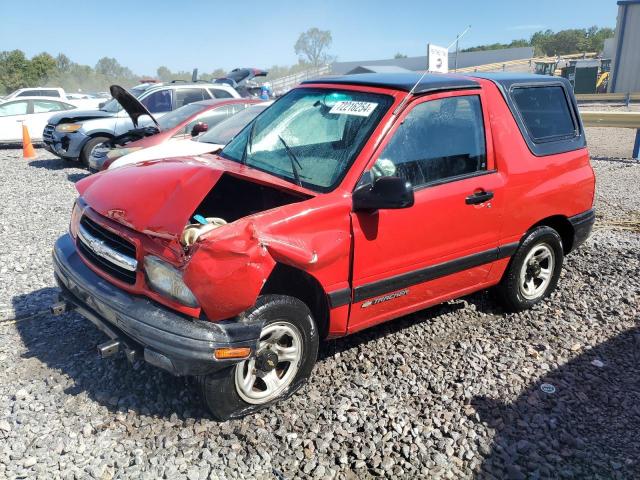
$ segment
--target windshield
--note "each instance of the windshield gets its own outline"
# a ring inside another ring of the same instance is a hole
[[[185,121],[192,116],[204,111],[207,107],[206,105],[192,103],[181,107],[164,115],[157,119],[161,131],[172,129]]]
[[[116,113],[123,109],[122,107],[115,98],[113,98],[106,102],[99,110],[109,112]],[[127,91],[130,93],[136,98],[138,98],[145,92],[148,87],[143,88],[139,87],[135,87]]]
[[[221,145],[226,145],[234,137],[250,122],[259,114],[265,110],[268,105],[255,105],[247,108],[237,113],[231,117],[221,122],[197,138],[196,141]]]
[[[392,97],[386,95],[342,90],[301,88],[290,92],[276,102],[238,135],[222,150],[221,155],[225,158],[245,164],[316,191],[326,192],[336,187],[373,130],[392,103]]]

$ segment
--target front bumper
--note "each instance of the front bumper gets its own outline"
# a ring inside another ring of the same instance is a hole
[[[145,297],[132,295],[104,280],[87,267],[79,256],[71,236],[67,234],[58,239],[53,249],[53,261],[56,280],[61,289],[61,296],[85,317],[111,338],[118,340],[130,349],[142,354],[147,362],[164,369],[175,375],[205,375],[237,363],[243,360],[217,360],[214,356],[214,349],[228,347],[250,347],[254,355],[262,328],[262,322],[246,323],[239,319],[216,322],[210,322],[183,316]]]
[[[43,137],[43,142],[47,150],[56,155],[63,158],[73,160],[77,160],[79,157],[83,147],[90,137],[79,131],[70,133],[61,133],[49,128],[50,129],[45,129],[45,133]]]

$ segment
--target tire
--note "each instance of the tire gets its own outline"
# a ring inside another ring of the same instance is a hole
[[[318,331],[309,308],[301,301],[296,298],[280,295],[265,295],[260,297],[254,306],[244,314],[247,321],[264,321],[257,354],[253,357],[233,366],[206,376],[198,377],[203,401],[216,419],[222,421],[232,418],[238,418],[262,409],[290,396],[302,386],[309,378],[317,357],[319,338]]]
[[[89,160],[92,150],[98,145],[105,142],[109,141],[110,137],[98,136],[90,139],[83,147],[81,151],[79,159],[82,164],[87,167],[89,166]]]
[[[546,226],[540,226],[530,231],[521,243],[515,254],[511,259],[501,281],[496,290],[499,299],[507,311],[516,312],[525,310],[540,302],[545,298],[556,288],[561,271],[564,256],[561,237],[554,229]]]

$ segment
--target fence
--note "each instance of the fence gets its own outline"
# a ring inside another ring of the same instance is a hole
[[[272,90],[276,95],[280,95],[286,92],[302,82],[316,77],[329,74],[331,70],[331,65],[324,65],[318,67],[312,68],[293,74],[278,78],[273,80],[269,80]]]
[[[637,130],[632,154],[632,158],[636,159],[640,159],[640,112],[631,112],[625,111],[621,112],[611,111],[585,111],[580,113],[584,127],[591,127],[633,128]]]
[[[576,94],[576,98],[578,102],[609,102],[624,103],[628,105],[632,102],[640,101],[640,92],[635,93],[606,93],[584,94]]]

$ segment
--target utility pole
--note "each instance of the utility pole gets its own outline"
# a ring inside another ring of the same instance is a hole
[[[458,60],[459,40],[470,30],[471,26],[472,25],[468,25],[466,29],[456,37],[456,39],[447,47],[447,51],[449,49],[455,44],[454,68],[454,72],[458,71],[457,70]]]

